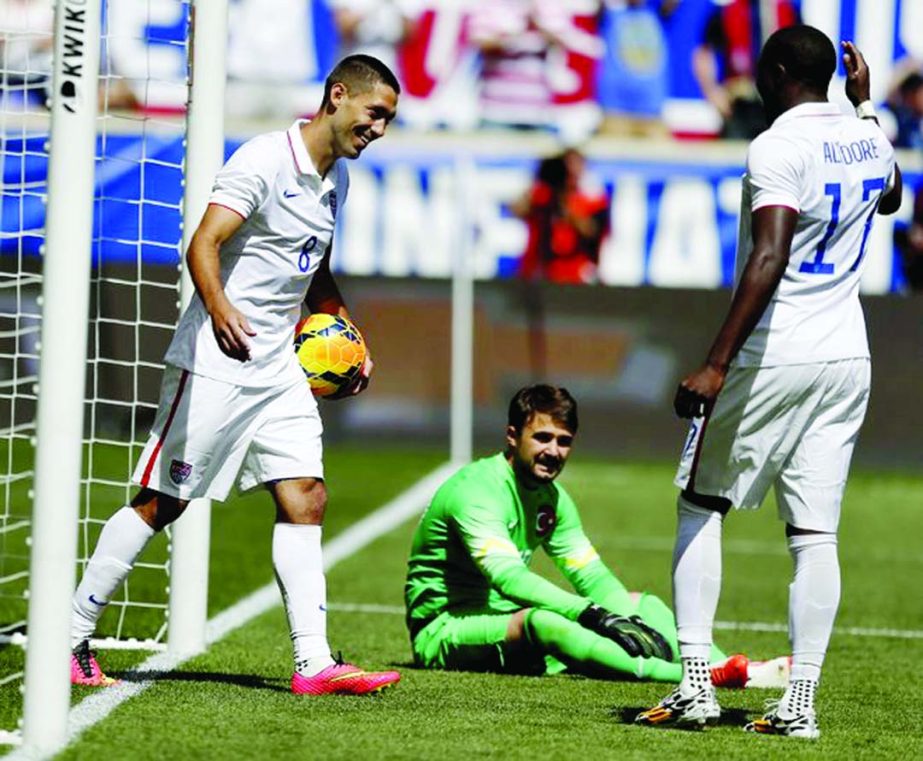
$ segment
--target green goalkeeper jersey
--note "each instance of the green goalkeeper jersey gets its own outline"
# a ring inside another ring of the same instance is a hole
[[[583,530],[575,504],[562,486],[552,483],[530,489],[517,482],[512,468],[502,453],[467,465],[440,487],[418,525],[414,536],[405,588],[408,627],[413,635],[442,612],[507,613],[528,607],[550,609],[574,621],[592,601],[616,613],[632,605],[624,587],[604,565]],[[530,560],[540,545],[577,592],[568,592],[529,570]]]

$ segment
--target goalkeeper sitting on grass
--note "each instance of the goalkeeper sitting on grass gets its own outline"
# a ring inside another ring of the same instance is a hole
[[[463,467],[437,491],[414,536],[405,589],[407,621],[416,663],[424,668],[488,671],[523,674],[557,673],[565,670],[605,678],[632,678],[679,683],[683,669],[677,659],[676,621],[667,605],[653,594],[631,594],[603,563],[583,531],[576,506],[564,488],[554,482],[567,461],[577,429],[577,404],[565,389],[538,384],[518,391],[510,403],[505,451]],[[729,656],[713,647],[710,672],[716,687],[783,686],[788,677],[789,658],[756,663],[741,655]],[[529,570],[530,558],[540,545],[577,592],[569,593]]]

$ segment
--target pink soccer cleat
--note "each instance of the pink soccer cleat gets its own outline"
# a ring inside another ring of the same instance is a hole
[[[360,695],[378,692],[400,680],[400,675],[397,671],[366,672],[353,665],[338,661],[312,677],[307,677],[297,672],[293,674],[291,682],[291,691],[295,694],[323,695],[332,694]]]
[[[736,689],[744,688],[747,684],[749,676],[748,672],[749,660],[745,655],[741,654],[730,655],[725,661],[712,665],[710,669],[712,684],[717,687]]]
[[[73,649],[71,659],[71,685],[77,685],[99,687],[107,687],[119,684],[119,680],[108,677],[102,671],[93,653],[89,648],[89,640],[84,640]]]

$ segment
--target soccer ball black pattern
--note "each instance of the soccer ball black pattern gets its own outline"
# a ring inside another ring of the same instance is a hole
[[[366,357],[366,346],[361,334],[353,324],[344,318],[336,315],[317,313],[310,316],[296,328],[294,346],[296,354],[314,395],[324,397],[334,394],[353,382],[359,374]]]

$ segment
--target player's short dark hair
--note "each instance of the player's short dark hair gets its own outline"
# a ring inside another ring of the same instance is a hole
[[[374,88],[377,83],[381,82],[393,89],[396,94],[400,94],[401,89],[397,78],[388,66],[375,57],[363,54],[355,54],[343,58],[331,71],[325,81],[322,105],[329,103],[331,90],[334,84],[339,83],[344,84],[350,94],[362,93]]]
[[[565,388],[542,384],[537,384],[522,388],[514,395],[510,403],[508,413],[508,425],[520,433],[536,413],[548,414],[554,421],[560,424],[573,434],[577,432],[578,422],[577,402]]]
[[[831,80],[837,68],[837,53],[832,41],[821,31],[809,25],[796,25],[783,28],[772,34],[766,42],[761,52],[759,64],[761,68],[777,63],[782,65],[790,77],[817,92],[826,94]]]

